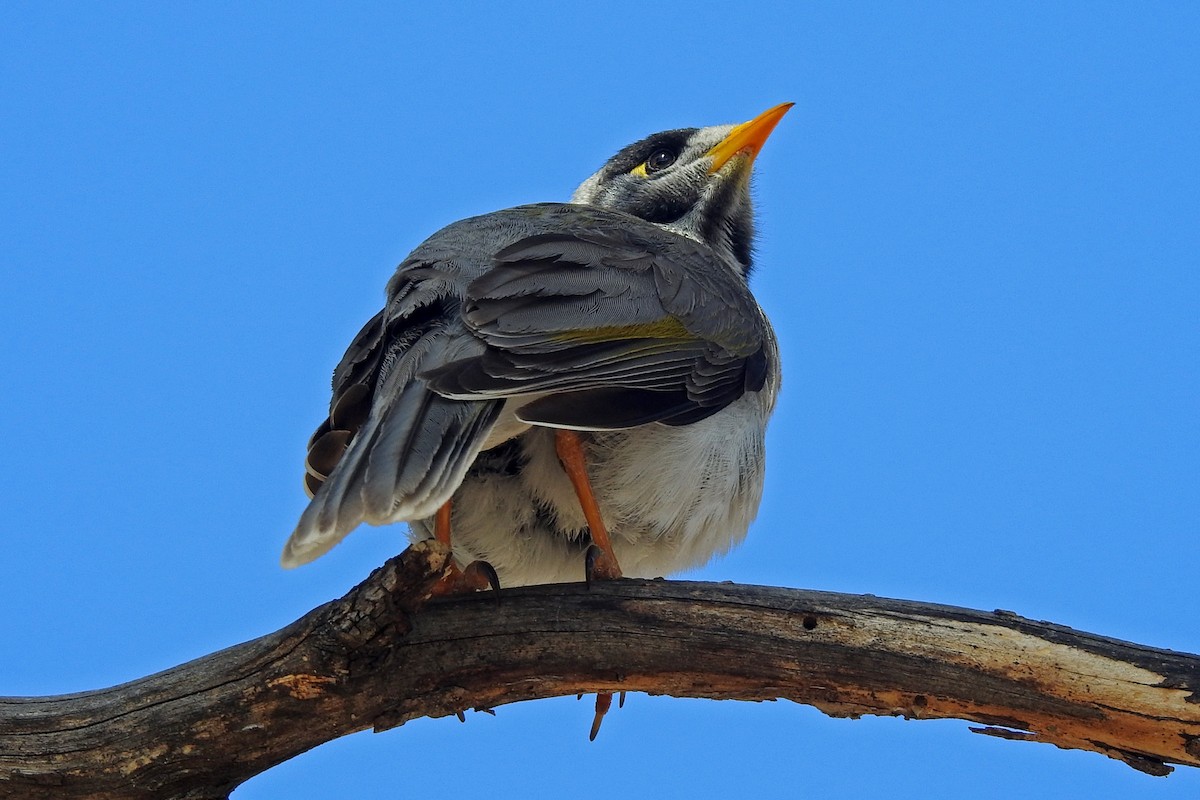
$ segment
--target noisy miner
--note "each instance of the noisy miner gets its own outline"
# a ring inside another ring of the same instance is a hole
[[[755,228],[749,187],[754,157],[791,104],[786,102],[742,124],[679,129],[654,134],[624,148],[575,190],[571,202],[525,205],[455,222],[429,237],[401,263],[387,285],[385,306],[356,336],[334,373],[330,414],[310,439],[304,481],[311,500],[285,547],[281,563],[290,569],[320,557],[363,522],[377,526],[406,520],[413,541],[435,537],[451,545],[457,564],[438,590],[447,593],[496,586],[666,575],[703,564],[742,540],[759,506],[764,477],[764,432],[780,386],[779,354],[772,327],[748,288]],[[593,736],[611,695],[599,696]]]

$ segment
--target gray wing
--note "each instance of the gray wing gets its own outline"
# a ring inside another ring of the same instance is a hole
[[[282,561],[288,567],[316,559],[362,522],[379,524],[431,516],[456,490],[510,397],[531,396],[518,415],[534,424],[595,429],[620,428],[657,421],[678,425],[700,420],[764,384],[768,369],[764,346],[767,324],[743,281],[702,246],[625,214],[571,204],[542,204],[511,209],[455,223],[431,237],[400,266],[388,286],[388,305],[359,332],[335,372],[329,417],[310,439],[305,482],[312,499],[285,548]]]
[[[556,229],[523,238],[497,252],[492,269],[468,285],[462,313],[468,328],[487,346],[482,351],[424,373],[433,389],[447,397],[470,401],[528,395],[532,400],[518,410],[518,416],[529,423],[588,429],[624,428],[656,421],[674,425],[693,423],[718,411],[748,392],[762,389],[767,375],[766,322],[744,281],[703,245],[623,214],[581,208],[577,214],[558,213]]]
[[[285,547],[282,563],[289,568],[320,557],[362,522],[380,524],[429,516],[454,493],[495,421],[503,404],[487,400],[466,402],[448,399],[433,392],[417,374],[426,369],[461,357],[477,344],[462,324],[455,287],[466,282],[437,269],[437,264],[411,260],[401,265],[389,286],[389,304],[360,331],[335,371],[330,414],[310,439],[304,485],[312,499]]]

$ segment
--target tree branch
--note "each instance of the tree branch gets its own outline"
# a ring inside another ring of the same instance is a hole
[[[321,606],[280,631],[142,679],[105,690],[53,697],[0,699],[0,798],[224,798],[244,780],[323,742],[364,728],[387,729],[417,718],[546,697],[602,690],[739,700],[791,699],[839,717],[873,714],[972,720],[983,724],[976,732],[1103,753],[1156,776],[1170,773],[1169,763],[1200,767],[1200,657],[1095,636],[1004,612],[982,612],[916,602],[785,589],[718,584],[627,580],[593,586],[561,585],[507,590],[499,607],[487,594],[423,604],[448,562],[444,548],[423,542],[390,561],[343,598]]]

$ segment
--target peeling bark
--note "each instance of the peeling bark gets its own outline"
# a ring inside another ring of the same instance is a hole
[[[1153,775],[1166,775],[1174,764],[1200,766],[1200,657],[1096,636],[1002,611],[982,612],[916,602],[764,587],[624,579],[595,586],[561,585],[507,590],[499,607],[488,594],[426,603],[430,589],[446,568],[447,553],[435,543],[421,543],[389,562],[343,598],[321,606],[280,631],[119,687],[64,696],[0,699],[0,798],[223,798],[248,778],[330,739],[367,728],[388,729],[415,718],[579,692],[626,691],[722,699],[791,699],[836,716],[901,715],[911,718],[956,718],[980,722],[979,733],[1103,753]]]

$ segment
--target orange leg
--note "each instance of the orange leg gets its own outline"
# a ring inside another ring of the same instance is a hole
[[[433,596],[442,596],[460,594],[485,589],[490,587],[495,590],[497,599],[499,599],[499,580],[493,567],[485,561],[474,561],[461,571],[452,559],[449,571],[434,588]],[[449,547],[451,543],[451,501],[447,500],[435,513],[434,530],[435,539]]]
[[[599,552],[595,556],[587,575],[589,582],[592,577],[604,580],[616,580],[622,576],[609,535],[600,515],[600,511],[588,478],[582,439],[575,431],[559,429],[556,433],[555,444],[558,457],[573,486],[591,533],[592,542]]]
[[[558,457],[573,486],[590,531],[593,545],[589,551],[585,574],[589,584],[593,578],[605,580],[614,580],[623,577],[607,530],[602,520],[598,504],[588,478],[583,443],[579,435],[571,430],[558,429],[556,433],[555,444]],[[613,696],[611,692],[601,692],[596,695],[594,719],[589,734],[589,740],[594,740],[599,732],[603,719],[611,707]]]
[[[446,501],[437,511],[435,517],[435,526],[434,531],[436,540],[448,546],[451,546],[451,501]]]

